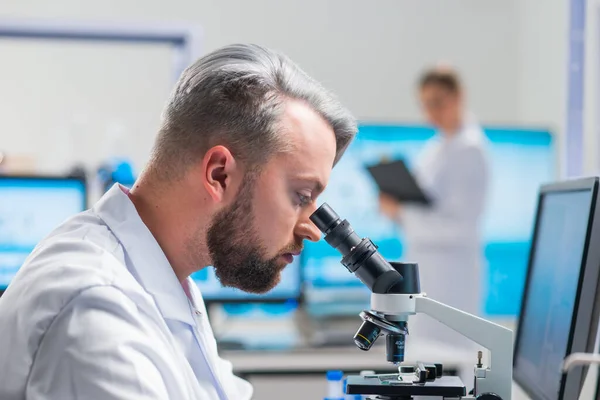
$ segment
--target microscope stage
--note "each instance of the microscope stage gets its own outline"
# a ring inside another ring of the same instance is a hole
[[[348,376],[347,381],[347,394],[376,395],[386,396],[391,398],[409,396],[416,396],[461,397],[466,396],[466,388],[460,378],[455,376],[443,376],[431,381],[424,383],[413,383],[409,380],[399,380],[394,378],[398,375],[387,375],[371,376]]]

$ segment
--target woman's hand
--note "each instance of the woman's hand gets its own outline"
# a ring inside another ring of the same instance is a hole
[[[391,196],[380,192],[379,197],[379,204],[380,212],[386,216],[391,219],[396,220],[400,217],[401,210],[402,208],[400,203],[395,199]]]

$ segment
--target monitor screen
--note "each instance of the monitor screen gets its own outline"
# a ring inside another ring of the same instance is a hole
[[[514,377],[533,399],[556,400],[561,399],[561,365],[564,359],[571,351],[573,325],[577,320],[577,306],[580,293],[580,280],[585,268],[588,238],[595,193],[593,187],[576,190],[551,191],[541,194],[527,281],[523,299],[514,360]]]
[[[295,257],[293,262],[285,267],[281,275],[281,279],[278,285],[266,294],[259,295],[247,293],[240,290],[228,287],[223,287],[216,276],[213,267],[207,267],[195,273],[191,276],[198,287],[204,300],[208,302],[267,302],[293,300],[299,299],[301,294],[302,284],[300,267],[301,261],[301,257]]]
[[[0,177],[0,290],[6,289],[17,271],[21,266],[28,255],[41,240],[65,220],[86,208],[86,189],[84,180],[72,178]]]

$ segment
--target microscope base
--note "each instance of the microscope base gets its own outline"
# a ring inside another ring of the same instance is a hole
[[[381,399],[411,399],[412,396],[433,396],[445,398],[460,398],[466,396],[466,388],[460,378],[453,376],[443,376],[434,380],[423,383],[414,383],[407,381],[389,379],[389,375],[382,375],[381,377],[369,376],[348,376],[346,393],[351,394],[370,395],[375,396],[379,395]]]

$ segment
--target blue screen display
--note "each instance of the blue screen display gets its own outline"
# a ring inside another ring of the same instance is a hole
[[[485,296],[482,312],[488,315],[517,316],[524,283],[539,185],[556,180],[555,151],[552,135],[545,130],[482,127],[489,141],[489,153],[491,168],[490,190],[484,220],[484,269],[481,282]],[[318,202],[328,202],[338,214],[349,221],[359,236],[371,238],[385,258],[394,261],[403,259],[403,234],[399,226],[380,214],[378,207],[378,189],[365,167],[385,159],[404,159],[410,168],[428,140],[436,138],[434,129],[425,126],[373,125],[362,124],[358,135],[331,174],[328,186]],[[306,243],[304,255],[307,296],[307,302],[331,301],[339,305],[341,298],[368,306],[370,294],[363,284],[340,263],[341,256],[323,240],[316,243]],[[321,303],[314,309],[323,310]]]
[[[86,208],[86,191],[84,182],[74,179],[44,179],[0,177],[0,289],[6,289],[13,277],[29,254],[39,242],[60,224],[70,217]]]
[[[534,257],[526,302],[523,309],[523,319],[520,328],[520,343],[518,353],[515,357],[515,364],[530,384],[544,399],[557,399],[560,387],[562,362],[567,353],[568,340],[573,316],[584,250],[592,197],[590,190],[548,194],[543,197],[536,243],[534,245]]]
[[[237,289],[228,287],[223,287],[216,276],[212,267],[206,267],[199,271],[192,274],[191,276],[201,292],[203,299],[207,301],[248,301],[275,300],[298,299],[301,293],[302,283],[300,273],[300,262],[299,257],[295,257],[293,262],[285,267],[281,275],[280,283],[274,288],[266,294],[259,295],[247,293]]]

